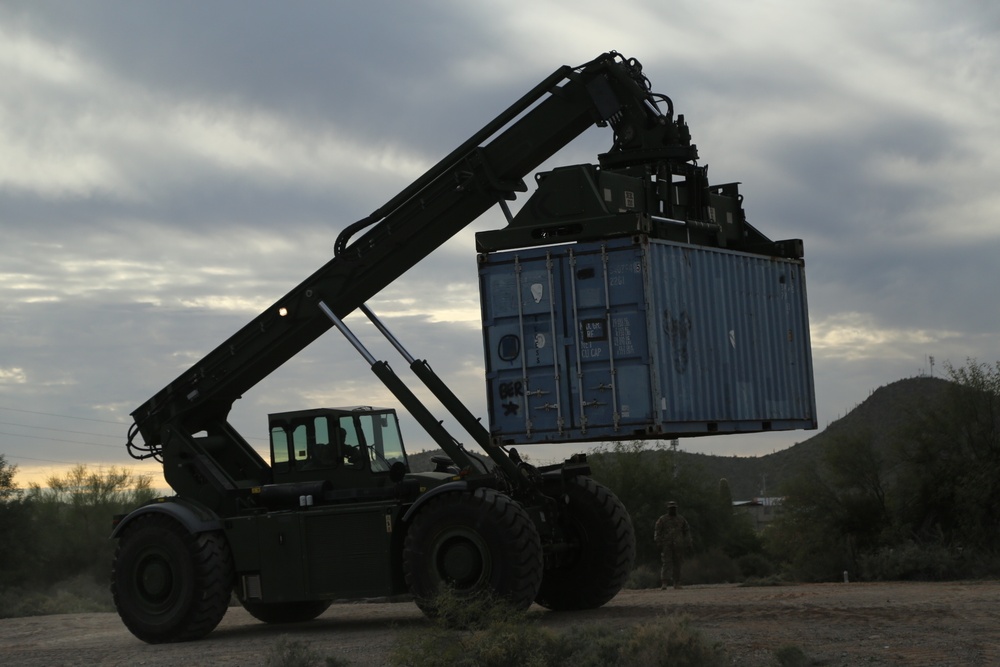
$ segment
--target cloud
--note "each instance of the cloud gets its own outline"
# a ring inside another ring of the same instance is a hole
[[[380,206],[560,65],[577,65],[613,48],[641,61],[656,91],[667,94],[686,117],[714,183],[740,181],[751,222],[772,238],[804,238],[821,421],[844,412],[874,387],[918,371],[928,355],[958,363],[967,356],[991,360],[1000,319],[993,292],[1000,232],[1000,71],[1000,10],[987,3],[762,2],[681,1],[634,0],[617,4],[536,2],[528,10],[495,1],[402,3],[379,0],[361,5],[310,4],[290,8],[266,2],[156,4],[5,3],[0,9],[0,232],[0,406],[108,422],[109,443],[119,443],[129,412],[330,259],[338,230]],[[411,352],[426,359],[480,416],[485,414],[474,233],[506,224],[498,211],[490,211],[372,300],[372,305]],[[345,341],[332,331],[236,403],[236,426],[265,447],[267,412],[342,403],[394,403]],[[125,448],[81,446],[49,441],[34,450],[22,440],[0,438],[0,451],[61,461],[122,461]],[[768,451],[809,434],[686,442],[689,448],[727,453]],[[590,130],[542,167],[592,161],[612,143],[609,130]],[[406,368],[363,318],[349,318],[380,357]],[[411,428],[405,437],[416,446],[427,440]],[[55,418],[35,416],[38,429]]]
[[[4,368],[0,367],[0,385],[6,385],[23,384],[27,382],[27,376],[22,368],[18,367],[12,367]]]
[[[849,312],[835,314],[811,324],[811,339],[814,355],[819,358],[846,359],[850,360],[904,358],[911,359],[920,354],[920,350],[932,349],[935,345],[962,336],[959,331],[912,329],[887,327],[873,315],[866,313]]]

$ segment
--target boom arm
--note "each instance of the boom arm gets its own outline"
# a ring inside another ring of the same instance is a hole
[[[666,115],[660,110],[638,63],[611,51],[578,68],[560,68],[386,204],[361,221],[348,227],[336,241],[335,257],[132,413],[135,423],[129,438],[129,452],[137,458],[162,457],[172,438],[180,436],[186,443],[198,432],[239,442],[246,451],[224,467],[229,478],[267,478],[266,465],[225,421],[234,401],[330,328],[331,321],[319,308],[321,300],[341,319],[352,312],[497,203],[527,189],[522,179],[590,126],[610,124],[616,133],[612,150],[601,159],[614,159],[616,166],[655,161],[685,163],[698,157],[682,118],[675,119],[668,99]],[[144,445],[132,442],[136,432],[141,433]],[[351,235],[367,230],[351,243]]]

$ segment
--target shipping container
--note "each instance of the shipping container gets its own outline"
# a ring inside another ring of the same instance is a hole
[[[491,253],[478,257],[491,436],[498,444],[517,444],[645,439],[816,428],[816,413],[803,261],[638,237]]]

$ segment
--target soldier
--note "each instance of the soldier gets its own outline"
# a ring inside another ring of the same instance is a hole
[[[689,525],[685,519],[677,513],[677,503],[671,500],[668,504],[667,514],[660,516],[655,525],[654,541],[661,550],[661,589],[666,589],[669,580],[675,589],[680,589],[681,565],[685,549],[691,549],[692,543]],[[670,576],[668,579],[668,567]]]

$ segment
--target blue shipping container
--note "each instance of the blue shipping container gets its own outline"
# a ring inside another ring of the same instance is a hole
[[[480,284],[491,436],[500,444],[627,440],[817,428],[803,262],[638,237],[480,255]]]

